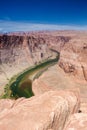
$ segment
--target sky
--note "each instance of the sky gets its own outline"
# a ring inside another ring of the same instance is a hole
[[[19,31],[25,31],[42,30],[87,30],[87,0],[0,0],[0,32],[4,32]]]

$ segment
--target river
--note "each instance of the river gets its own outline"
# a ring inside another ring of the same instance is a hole
[[[52,58],[45,61],[35,66],[34,66],[31,68],[25,71],[16,78],[16,79],[9,87],[11,94],[10,93],[10,98],[14,98],[16,99],[20,97],[24,97],[28,98],[32,96],[34,96],[34,94],[32,90],[32,84],[33,80],[35,80],[37,78],[45,71],[51,66],[57,63],[59,58],[59,53],[56,51],[52,49],[51,50],[52,52],[56,54],[55,57],[56,58]]]

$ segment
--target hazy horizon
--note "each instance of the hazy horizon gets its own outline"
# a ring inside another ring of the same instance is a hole
[[[87,1],[85,0],[28,0],[17,0],[13,1],[9,0],[1,0],[0,3],[1,7],[0,8],[0,32],[6,32],[25,31],[29,31],[46,30],[87,30]]]

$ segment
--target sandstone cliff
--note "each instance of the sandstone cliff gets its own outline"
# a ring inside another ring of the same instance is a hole
[[[87,61],[87,57],[86,59],[87,53],[87,43],[86,32],[76,32],[74,31],[73,33],[73,31],[69,34],[67,34],[65,31],[65,34],[64,33],[64,31],[62,35],[63,35],[67,35],[66,34],[72,38],[67,42],[64,45],[61,50],[60,59],[59,66],[63,69],[64,69],[65,72],[71,75],[73,75],[77,77],[81,80],[82,79],[87,80],[87,72],[86,74],[87,65],[86,67]]]
[[[0,35],[0,86],[3,86],[0,89],[2,88],[3,90],[3,87],[13,75],[17,74],[27,68],[35,64],[39,64],[38,63],[53,56],[52,52],[48,49],[50,48],[54,48],[59,51],[64,44],[69,41],[70,37],[58,36],[53,36],[53,35],[49,33],[45,33],[37,32],[39,33],[34,32],[36,33],[16,33],[6,34]]]
[[[14,75],[33,65],[54,55],[50,52],[49,48],[53,48],[60,52],[60,58],[58,64],[50,68],[37,79],[33,83],[33,91],[35,96],[29,99],[20,98],[17,100],[4,99],[0,100],[0,129],[7,130],[22,130],[20,129],[29,130],[27,129],[33,130],[37,129],[38,130],[64,130],[68,130],[72,129],[81,130],[86,130],[87,128],[87,72],[87,37],[86,39],[87,32],[67,31],[54,31],[56,32],[51,32],[19,33],[15,33],[0,35],[0,85],[3,86],[7,83],[9,78]],[[76,90],[77,86],[80,88],[81,96],[79,94]],[[71,89],[75,87],[75,90]],[[67,90],[64,89],[69,89]],[[81,102],[80,99],[81,98]]]
[[[0,38],[0,86],[4,86],[13,75],[17,74],[27,68],[42,61],[42,60],[46,59],[52,55],[50,52],[49,48],[48,47],[46,43],[45,45],[45,39],[41,38],[43,37],[40,37],[36,36],[38,37],[32,36],[34,35],[29,36],[25,34],[21,35],[22,34],[10,34],[6,35],[8,34],[4,35],[1,35]]]

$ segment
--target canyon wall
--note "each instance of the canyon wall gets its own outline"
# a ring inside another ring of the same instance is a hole
[[[64,45],[64,46],[61,51],[61,55],[59,63],[59,65],[62,69],[63,68],[64,71],[70,75],[74,75],[75,77],[76,78],[77,78],[82,81],[83,80],[87,81],[87,40],[86,35],[82,35],[78,33],[79,34],[73,37],[71,37],[70,41]]]
[[[63,69],[65,73],[73,78],[76,82],[85,83],[87,82],[87,57],[86,59],[87,53],[87,40],[86,36],[87,32],[73,31],[53,31],[55,32],[49,31],[42,32],[44,31],[40,32],[38,32],[24,33],[25,32],[19,33],[12,33],[0,35],[0,86],[4,86],[13,75],[17,74],[25,69],[29,67],[53,56],[53,53],[48,49],[51,48],[57,50],[59,53],[60,51],[60,59],[58,63],[59,66]]]
[[[53,57],[53,53],[48,49],[50,48],[54,49],[60,52],[60,57],[59,61],[57,65],[51,67],[45,72],[37,79],[33,83],[32,88],[35,96],[27,99],[23,98],[19,98],[18,100],[4,99],[0,99],[0,129],[9,130],[32,129],[32,130],[36,129],[41,130],[68,130],[72,129],[81,130],[87,130],[87,95],[87,57],[86,59],[87,53],[87,32],[67,31],[57,31],[53,32],[34,32],[28,33],[15,33],[0,35],[0,90],[1,93],[4,85],[9,81],[9,78],[18,73],[31,66],[39,63],[49,58]],[[79,91],[76,87],[80,87],[81,96]],[[69,89],[67,90],[64,89]]]
[[[3,86],[7,83],[8,83],[9,79],[14,75],[15,75],[29,67],[37,64],[43,61],[48,59],[49,58],[53,57],[53,53],[51,52],[49,48],[54,48],[58,50],[58,51],[60,50],[60,46],[64,46],[62,45],[70,39],[68,37],[58,36],[59,37],[50,35],[52,34],[46,33],[38,33],[34,32],[36,33],[12,33],[0,35],[0,87],[1,85],[0,89],[2,88],[3,90]]]
[[[51,89],[65,89],[80,88],[81,96],[81,102],[84,102],[84,99],[87,103],[87,32],[85,31],[56,31],[54,32],[47,32],[46,31],[45,36],[48,37],[48,45],[56,50],[60,52],[60,58],[57,65],[51,68],[46,72],[38,79],[33,83],[33,90],[36,95],[44,93],[45,91],[49,91]],[[47,87],[44,87],[45,86]]]
[[[21,35],[22,34],[7,34],[9,35],[4,34],[6,35],[1,35],[0,38],[0,86],[4,86],[12,76],[19,73],[20,72],[21,72],[27,68],[30,68],[28,67],[35,65],[33,64],[37,64],[46,59],[52,56],[52,55],[49,49],[47,44],[45,44],[45,40],[41,37],[38,38],[38,35],[37,37],[33,36],[34,35],[29,36],[25,34]]]

